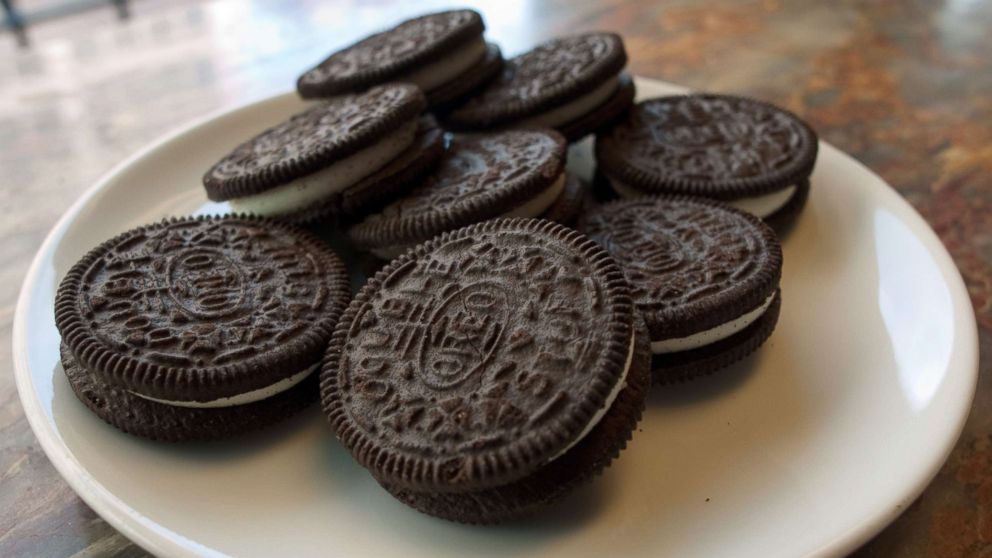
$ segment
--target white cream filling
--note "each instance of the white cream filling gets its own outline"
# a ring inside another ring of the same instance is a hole
[[[410,146],[414,141],[418,124],[417,119],[413,118],[397,127],[394,131],[375,143],[318,171],[257,194],[231,199],[229,203],[233,211],[251,213],[261,215],[281,215],[305,208],[312,204],[349,187],[387,164]]]
[[[545,212],[556,201],[563,191],[566,181],[566,174],[562,173],[560,177],[549,187],[544,190],[535,197],[529,200],[523,204],[507,212],[503,213],[500,217],[509,218],[536,218]]]
[[[562,173],[558,179],[533,198],[521,205],[497,217],[511,218],[515,217],[526,218],[534,218],[539,216],[551,206],[563,192],[566,181],[566,174]],[[370,249],[373,254],[382,259],[387,260],[394,259],[414,245],[395,245]]]
[[[550,462],[564,454],[582,440],[602,419],[612,406],[620,392],[626,385],[626,381],[632,362],[635,344],[635,333],[632,331],[630,340],[627,358],[622,375],[613,387],[604,404],[594,415],[581,433],[568,445],[548,460]]]
[[[486,55],[488,47],[484,39],[480,36],[470,44],[449,55],[445,55],[442,59],[422,66],[396,78],[396,81],[409,82],[414,84],[424,91],[428,92],[460,75],[482,60]]]
[[[773,292],[763,303],[756,308],[734,319],[706,330],[692,334],[686,337],[666,339],[652,342],[651,347],[653,354],[664,354],[694,349],[711,344],[726,338],[746,328],[766,312],[777,293]]]
[[[156,398],[131,391],[130,393],[144,399],[172,406],[190,408],[217,408],[237,406],[260,401],[274,396],[290,389],[302,381],[318,368],[319,363],[267,386],[244,393],[207,401],[175,401]]]
[[[615,76],[600,85],[590,92],[562,105],[555,107],[544,112],[517,122],[514,126],[532,126],[555,127],[571,121],[590,112],[609,98],[619,86],[619,78]]]
[[[785,205],[792,197],[796,190],[796,186],[792,185],[777,191],[767,194],[759,196],[742,198],[728,201],[728,204],[732,206],[752,214],[760,218],[764,218],[770,215]]]
[[[791,185],[782,189],[764,195],[727,200],[727,204],[752,214],[760,218],[765,218],[784,206],[792,197],[796,190],[796,185]],[[621,197],[630,198],[646,195],[644,191],[625,184],[613,178],[609,178],[611,186]]]

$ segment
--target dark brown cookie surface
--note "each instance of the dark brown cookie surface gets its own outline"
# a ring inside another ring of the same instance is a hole
[[[345,313],[325,356],[321,379],[323,408],[340,440],[378,480],[400,488],[446,492],[476,490],[505,484],[533,473],[575,441],[618,384],[631,350],[634,317],[623,275],[602,249],[576,232],[546,220],[498,219],[447,233],[393,260],[363,288]]]
[[[349,230],[349,235],[359,246],[375,248],[400,243],[407,245],[424,241],[442,232],[501,215],[519,206],[553,184],[563,173],[566,154],[565,140],[558,134],[549,130],[520,130],[469,136],[454,139],[432,175],[422,184]]]
[[[569,226],[573,225],[581,213],[586,197],[586,186],[574,173],[568,173],[563,191],[554,204],[543,213],[540,218],[557,222]]]
[[[192,408],[167,405],[140,397],[123,388],[106,383],[78,364],[64,344],[61,348],[61,361],[68,381],[77,398],[102,420],[126,433],[154,440],[174,442],[215,440],[231,437],[264,428],[290,417],[313,403],[318,398],[317,374],[312,374],[290,389],[260,401],[237,406],[214,408]]]
[[[297,84],[298,92],[305,98],[322,97],[354,91],[398,77],[403,72],[423,63],[432,61],[449,50],[470,39],[481,36],[484,26],[481,16],[473,10],[456,10],[424,15],[408,20],[391,29],[370,36],[328,57],[317,66],[300,77]]]
[[[626,55],[621,38],[614,33],[587,33],[547,41],[528,52],[506,61],[501,74],[477,95],[448,114],[448,121],[454,128],[477,129],[497,126],[536,114],[586,93],[619,73],[626,63]]]
[[[294,179],[312,173],[373,143],[395,129],[397,125],[416,117],[427,106],[423,95],[415,86],[407,84],[387,84],[359,94],[334,97],[290,118],[240,145],[217,163],[204,175],[203,182],[209,198],[218,201],[259,193]]]
[[[695,94],[651,99],[639,103],[632,108],[625,119],[597,138],[596,153],[600,171],[630,187],[648,192],[696,195],[725,200],[768,193],[800,182],[808,177],[814,166],[818,147],[816,134],[794,114],[769,104],[745,98],[726,95]]]
[[[590,481],[605,470],[626,446],[639,422],[645,403],[645,398],[651,385],[651,356],[648,337],[642,320],[638,319],[638,329],[631,365],[623,388],[610,408],[597,425],[572,448],[531,475],[506,485],[465,494],[428,492],[405,490],[384,484],[384,488],[400,500],[421,512],[452,521],[474,524],[492,524],[524,517],[561,498],[579,486]]]
[[[79,364],[111,383],[157,398],[176,401],[203,401],[236,395],[268,386],[317,362],[350,295],[343,263],[320,240],[298,229],[264,219],[239,217],[180,218],[130,230],[96,247],[72,267],[59,286],[56,298],[56,324],[64,341]]]
[[[385,166],[339,193],[333,194],[317,205],[280,217],[282,221],[304,224],[322,220],[329,220],[335,223],[353,222],[362,216],[379,208],[386,203],[417,185],[435,166],[445,151],[443,130],[439,128],[433,116],[427,115],[421,117],[413,144]]]
[[[697,198],[645,196],[638,198],[611,202],[592,209],[584,216],[580,229],[605,248],[623,269],[630,283],[634,303],[645,318],[653,340],[682,337],[723,324],[762,304],[778,287],[782,262],[781,248],[772,230],[755,217],[717,202]]]

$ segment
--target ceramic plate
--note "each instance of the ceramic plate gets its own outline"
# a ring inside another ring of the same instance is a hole
[[[915,211],[875,174],[833,147],[822,143],[808,206],[784,243],[783,307],[777,329],[759,353],[711,378],[654,392],[633,442],[601,479],[530,521],[486,528],[456,525],[416,513],[389,497],[337,444],[316,407],[271,431],[212,445],[173,445],[147,442],[116,431],[90,414],[71,392],[58,361],[59,336],[53,322],[53,296],[61,276],[91,247],[121,231],[171,215],[224,211],[224,206],[208,203],[199,183],[202,172],[234,145],[304,106],[289,93],[203,120],[150,146],[111,171],[81,198],[55,226],[35,258],[19,298],[13,336],[17,384],[25,412],[45,452],[69,484],[93,509],[130,539],[156,554],[175,556],[478,556],[533,555],[570,557],[612,555],[769,557],[839,555],[855,548],[897,516],[929,483],[953,446],[971,405],[977,374],[977,334],[971,306],[959,274],[939,240]],[[683,91],[673,86],[643,79],[636,84],[642,98]],[[569,165],[580,173],[590,171],[589,144],[573,147]]]

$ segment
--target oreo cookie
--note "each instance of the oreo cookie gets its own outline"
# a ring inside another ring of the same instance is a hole
[[[131,434],[168,441],[216,439],[251,430],[287,417],[316,399],[315,370],[350,295],[345,269],[339,258],[315,237],[296,228],[266,219],[238,216],[172,219],[128,231],[94,248],[70,269],[55,294],[55,321],[63,340],[62,363],[76,396],[103,420]]]
[[[445,150],[444,132],[430,114],[421,117],[414,143],[389,163],[348,188],[330,195],[320,203],[292,214],[292,221],[301,224],[307,224],[322,220],[336,228],[376,211],[422,182],[438,163]]]
[[[622,268],[630,284],[634,304],[645,320],[650,334],[655,382],[663,384],[687,380],[725,367],[753,352],[770,336],[777,322],[780,306],[781,248],[773,229],[752,215],[713,200],[674,196],[642,196],[637,198],[606,203],[584,214],[580,229],[605,248]]]
[[[777,229],[783,229],[796,218],[808,198],[810,176],[817,157],[818,143],[816,133],[796,115],[768,103],[730,95],[694,94],[650,99],[638,103],[622,122],[597,136],[595,148],[600,176],[622,197],[632,197],[648,193],[694,195],[723,201],[763,218]]]
[[[587,195],[587,188],[581,179],[573,173],[567,173],[566,180],[563,191],[556,201],[539,217],[566,225],[573,225],[577,220],[582,212]]]
[[[60,348],[60,357],[64,372],[73,391],[81,402],[102,420],[127,433],[154,440],[174,442],[187,441],[204,441],[222,439],[261,429],[292,416],[314,403],[318,392],[318,374],[311,374],[292,387],[263,400],[227,407],[207,408],[182,407],[158,402],[135,394],[126,388],[100,380],[95,374],[79,365],[64,343]]]
[[[436,161],[441,149],[441,133],[432,118],[419,118],[426,105],[423,95],[415,86],[407,84],[389,84],[373,88],[364,93],[334,97],[292,117],[243,143],[213,166],[202,178],[209,199],[216,201],[228,200],[235,211],[274,217],[287,221],[301,222],[320,217],[355,217],[367,208],[361,202],[380,199],[410,185]]]
[[[442,113],[446,112],[496,78],[504,64],[500,48],[495,43],[487,43],[487,48],[485,56],[481,61],[455,78],[425,93],[430,110],[436,113]]]
[[[446,124],[454,129],[466,131],[508,127],[549,127],[557,129],[570,141],[575,141],[618,120],[633,103],[635,90],[632,78],[621,72],[627,61],[622,39],[614,33],[587,33],[547,41],[530,51],[508,60],[499,76],[478,93],[446,115]]]
[[[549,221],[530,219],[496,219],[444,234],[391,261],[358,293],[338,324],[324,359],[320,379],[322,406],[339,440],[388,492],[422,512],[462,523],[493,523],[523,515],[547,504],[603,471],[627,443],[639,419],[650,382],[650,358],[646,332],[633,308],[622,272],[604,250],[577,232]]]
[[[405,21],[390,29],[373,35],[334,53],[298,79],[297,90],[303,98],[313,99],[360,91],[390,81],[413,83],[424,91],[430,106],[436,108],[449,104],[478,89],[496,76],[504,63],[498,46],[483,40],[484,24],[480,15],[472,10],[454,10],[425,15]]]
[[[552,130],[511,130],[503,132],[456,137],[432,173],[423,183],[348,230],[348,235],[359,248],[370,251],[380,258],[391,259],[413,246],[444,232],[496,217],[537,217],[548,211],[563,194],[567,183],[565,170],[566,146],[565,139]]]

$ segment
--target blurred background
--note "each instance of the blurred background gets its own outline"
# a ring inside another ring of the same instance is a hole
[[[1,0],[6,15],[0,33],[0,279],[0,511],[0,556],[127,556],[143,554],[93,514],[60,479],[39,448],[18,404],[10,367],[10,326],[19,284],[37,247],[62,212],[105,171],[168,131],[206,115],[292,89],[298,75],[337,48],[409,16],[455,5],[471,5],[483,13],[490,37],[510,57],[549,37],[590,29],[614,30],[624,35],[632,72],[696,88],[749,94],[783,105],[807,119],[825,139],[869,165],[920,210],[948,246],[969,286],[982,330],[983,358],[988,354],[992,315],[992,43],[992,3],[977,0],[838,2],[759,0],[652,1],[608,0],[367,1],[98,0]],[[988,358],[984,358],[976,409],[951,460],[921,499],[861,553],[876,556],[991,556],[992,548],[992,390],[987,385]]]

